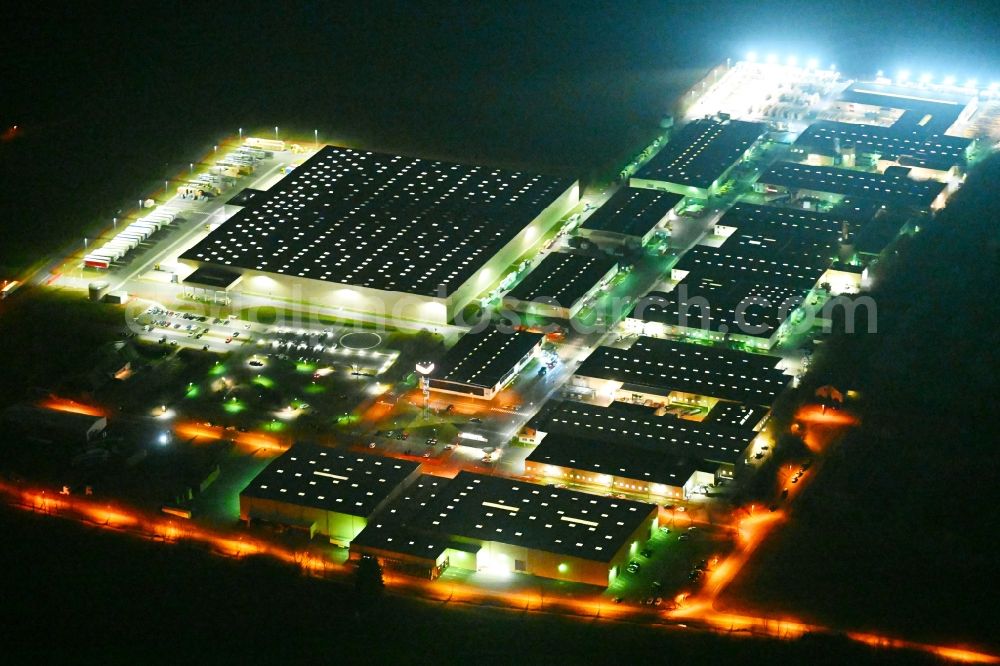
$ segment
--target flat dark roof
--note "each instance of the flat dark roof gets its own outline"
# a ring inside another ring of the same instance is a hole
[[[431,531],[426,532],[409,527],[409,522],[414,516],[419,514],[444,486],[448,483],[448,479],[425,474],[420,477],[368,522],[366,526],[351,542],[352,548],[358,546],[381,549],[435,561],[444,549],[456,547],[462,549],[468,548],[466,544],[456,544],[439,532]]]
[[[186,277],[182,282],[200,287],[205,287],[223,290],[228,290],[241,278],[241,274],[237,271],[227,270],[212,266],[203,266],[198,268]]]
[[[798,253],[785,257],[773,250],[783,246],[774,243],[751,249],[749,239],[742,242],[728,242],[718,249],[700,245],[692,248],[683,255],[674,268],[686,271],[696,276],[713,278],[722,282],[735,281],[758,284],[766,284],[804,290],[812,288],[828,267],[832,258],[816,252]]]
[[[50,409],[37,405],[26,403],[18,403],[8,407],[0,412],[0,422],[8,422],[31,428],[39,427],[62,430],[75,433],[82,436],[95,426],[107,420],[105,416],[87,414]]]
[[[546,442],[553,434],[577,439],[612,443],[671,457],[676,460],[709,461],[716,463],[736,463],[755,435],[751,423],[743,428],[684,419],[668,413],[658,416],[655,408],[616,401],[606,407],[592,404],[565,400],[548,402],[529,423],[530,427],[546,434],[542,442]],[[606,458],[601,464],[625,463],[613,458]]]
[[[568,308],[579,300],[616,266],[617,261],[607,255],[593,256],[551,251],[507,296],[523,301],[534,301],[541,300]]]
[[[548,464],[600,474],[619,476],[641,481],[682,487],[695,471],[709,471],[702,461],[643,449],[617,442],[580,439],[570,435],[555,434],[546,436],[525,460],[540,464]]]
[[[572,185],[573,179],[326,146],[316,154],[181,256],[185,259],[375,289],[431,296],[450,295]]]
[[[664,395],[677,391],[760,405],[770,405],[778,394],[786,387],[791,379],[775,367],[780,359],[776,357],[739,351],[662,339],[641,337],[628,349],[600,346],[581,365],[576,374],[585,377],[622,382],[623,389]]]
[[[768,339],[803,300],[808,290],[753,282],[739,278],[727,280],[704,275],[688,275],[670,292],[652,291],[638,300],[629,317],[643,321],[675,326]]]
[[[424,530],[436,530],[453,537],[496,542],[601,562],[609,562],[632,534],[646,521],[651,519],[657,510],[656,505],[556,488],[494,476],[488,476],[462,471],[444,487],[412,523]]]
[[[766,124],[732,120],[721,122],[709,119],[698,119],[685,126],[645,165],[636,174],[635,178],[663,181],[703,189],[707,189],[738,161],[751,146],[766,133]]]
[[[520,360],[524,358],[544,338],[542,334],[519,331],[503,332],[491,325],[481,332],[467,332],[446,355],[439,368],[431,375],[433,379],[489,388],[496,386]]]
[[[241,496],[265,499],[363,517],[368,517],[383,500],[412,473],[419,468],[419,464],[410,461],[372,456],[306,443],[297,443],[270,464],[241,492]]]
[[[892,205],[927,208],[944,189],[946,184],[931,180],[918,181],[905,177],[895,177],[855,170],[806,165],[792,162],[778,162],[760,177],[758,182],[795,189],[803,189],[845,195],[861,199],[869,199]]]
[[[879,254],[898,236],[901,229],[906,220],[899,217],[888,215],[881,215],[874,218],[862,227],[853,237],[855,250],[863,254]]]
[[[838,144],[841,149],[853,145],[862,152],[878,154],[888,159],[906,158],[912,165],[945,170],[953,166],[966,164],[966,152],[973,141],[967,138],[950,136],[926,130],[923,125],[880,127],[882,126],[830,121],[819,121],[809,126],[796,141],[795,146],[805,149],[815,148],[833,153]]]
[[[813,238],[833,243],[837,240],[845,221],[853,223],[853,216],[774,206],[737,203],[723,215],[718,224],[737,228],[741,232],[763,234],[782,237]]]
[[[741,403],[720,401],[711,410],[703,423],[742,428],[752,428],[766,416],[769,410],[763,407]]]
[[[675,193],[639,188],[622,188],[587,218],[582,225],[583,229],[608,232],[639,238],[643,237],[652,229],[683,200],[683,196]]]
[[[902,128],[922,126],[932,131],[943,134],[958,118],[965,107],[972,100],[972,96],[964,94],[954,94],[938,91],[919,90],[907,87],[869,82],[857,82],[840,95],[843,101],[875,106],[904,110],[904,114],[895,122],[894,127]]]

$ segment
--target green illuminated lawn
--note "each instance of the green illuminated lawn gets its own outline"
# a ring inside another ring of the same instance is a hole
[[[286,424],[284,422],[273,420],[270,422],[265,424],[262,429],[267,432],[281,432],[286,428]]]
[[[266,388],[273,388],[275,384],[273,380],[267,377],[262,375],[258,375],[251,380],[253,383]]]
[[[246,408],[245,404],[234,398],[234,399],[225,402],[223,406],[226,412],[233,414],[239,413],[245,410]]]

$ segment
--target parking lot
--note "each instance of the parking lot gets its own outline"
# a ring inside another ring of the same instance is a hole
[[[652,538],[633,554],[625,571],[619,573],[604,594],[619,603],[658,606],[665,609],[672,607],[678,594],[694,591],[704,577],[729,549],[729,540],[723,531],[703,525],[687,525],[675,520],[675,526],[662,526],[656,529]]]

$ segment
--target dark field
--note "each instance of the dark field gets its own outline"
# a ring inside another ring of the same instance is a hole
[[[995,332],[1000,324],[1000,308],[991,290],[1000,280],[1000,199],[994,186],[1000,179],[1000,158],[986,160],[947,209],[886,261],[873,295],[878,305],[878,333],[871,335],[842,335],[831,340],[818,358],[811,388],[828,382],[860,390],[862,426],[832,450],[815,482],[795,504],[790,525],[766,544],[728,593],[731,606],[778,610],[841,627],[859,627],[939,643],[968,643],[994,649],[1000,645],[995,622],[1000,601],[1000,589],[995,585],[1000,463],[996,426],[1000,413],[995,400],[997,361]]]
[[[233,561],[180,545],[166,546],[0,506],[0,530],[5,534],[0,559],[4,577],[4,602],[0,607],[0,639],[7,655],[18,655],[18,663],[50,663],[59,659],[80,663],[201,663],[210,659],[224,664],[240,661],[295,663],[532,663],[602,663],[724,660],[728,663],[822,663],[818,659],[834,659],[825,663],[932,664],[936,660],[899,651],[881,652],[836,638],[809,637],[793,642],[764,641],[742,637],[732,638],[621,623],[600,623],[546,615],[427,603],[389,596],[374,610],[358,618],[351,590],[302,576],[269,560]]]

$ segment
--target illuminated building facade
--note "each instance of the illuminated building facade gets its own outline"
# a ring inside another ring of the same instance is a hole
[[[501,280],[501,272],[520,257],[537,249],[560,217],[579,200],[579,184],[569,179],[326,146],[270,189],[256,196],[179,259],[190,266],[217,266],[242,275],[238,290],[249,294],[296,301],[386,318],[446,323],[467,304]]]
[[[451,566],[503,576],[518,573],[607,587],[637,553],[657,526],[657,507],[651,504],[596,495],[463,471],[441,488],[400,531],[390,516],[378,516],[352,546],[352,556],[370,555],[422,569],[433,561],[435,567]]]
[[[427,381],[430,390],[472,397],[491,401],[537,354],[544,338],[543,334],[519,331],[502,331],[492,325],[483,330],[466,333],[448,353]]]
[[[706,410],[677,405],[668,408],[618,402],[606,406],[570,401],[557,401],[547,404],[530,422],[521,436],[538,445],[525,461],[525,474],[551,482],[587,486],[606,492],[621,492],[644,497],[653,502],[689,499],[706,487],[731,480],[739,468],[747,462],[751,444],[767,410],[738,409],[743,405],[721,402]],[[716,409],[744,411],[743,418],[711,417]]]
[[[346,546],[362,531],[369,519],[419,477],[419,464],[408,461],[377,457],[303,443],[298,443],[268,465],[240,494],[240,518],[248,523],[257,520],[288,526],[308,532],[311,537],[318,533],[328,537],[331,543]]]
[[[605,405],[618,401],[669,407],[677,403],[712,409],[720,400],[757,405],[770,405],[791,379],[778,368],[779,357],[663,339],[640,337],[628,349],[600,346],[582,363],[570,382],[573,387],[589,396],[592,401]]]

